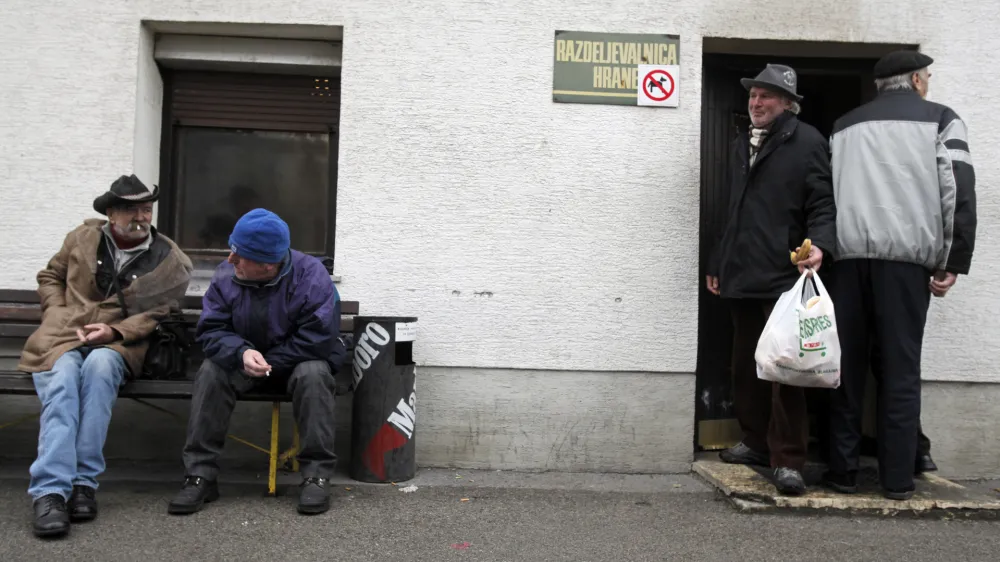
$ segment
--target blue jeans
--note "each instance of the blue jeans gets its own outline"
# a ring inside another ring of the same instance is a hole
[[[74,484],[98,488],[96,479],[105,469],[103,450],[114,404],[120,387],[124,381],[127,367],[123,358],[118,352],[107,348],[82,348],[63,354],[55,363],[51,371],[35,373],[33,379],[37,394],[42,404],[38,450],[38,456],[30,468],[31,479],[28,492],[34,500],[54,492],[68,499]]]

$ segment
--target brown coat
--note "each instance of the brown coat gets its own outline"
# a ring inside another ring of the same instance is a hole
[[[106,220],[89,219],[67,235],[60,250],[37,276],[42,312],[42,324],[28,339],[23,349],[18,370],[30,372],[43,372],[52,369],[54,363],[63,353],[83,346],[75,331],[88,324],[106,323],[124,337],[105,346],[120,353],[133,373],[140,373],[148,346],[147,338],[172,307],[177,308],[186,291],[193,267],[191,261],[171,239],[157,233],[172,249],[152,272],[138,277],[123,292],[131,316],[123,319],[123,312],[114,291],[107,299],[98,288],[96,280],[98,247],[104,235],[101,230]]]

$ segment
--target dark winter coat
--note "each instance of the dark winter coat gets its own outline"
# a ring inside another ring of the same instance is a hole
[[[722,230],[717,235],[706,274],[719,277],[722,298],[753,298],[772,299],[791,288],[800,274],[790,259],[790,252],[808,238],[824,252],[824,265],[832,263],[836,246],[836,210],[831,183],[830,155],[827,141],[814,127],[799,121],[795,115],[785,111],[774,123],[753,165],[749,166],[749,139],[746,133],[733,140],[731,178],[727,219]]]
[[[346,351],[340,337],[341,303],[338,292],[325,267],[317,258],[292,250],[278,277],[267,283],[244,282],[236,279],[232,264],[223,263],[217,269],[203,299],[203,311],[197,326],[197,339],[202,345],[206,357],[227,370],[243,369],[242,354],[248,348],[258,349],[277,374],[287,374],[299,363],[312,360],[326,360],[336,372],[345,359]]]
[[[107,237],[103,230],[105,220],[89,219],[67,235],[60,250],[37,275],[39,296],[43,315],[41,325],[28,339],[23,349],[18,369],[33,373],[51,370],[56,360],[65,353],[83,346],[75,331],[88,324],[106,323],[123,337],[104,346],[121,354],[129,368],[129,377],[140,372],[148,347],[148,337],[172,309],[178,309],[187,288],[193,268],[190,260],[172,240],[152,229],[149,248],[138,254],[117,273],[130,316],[125,317],[112,282],[116,269]]]

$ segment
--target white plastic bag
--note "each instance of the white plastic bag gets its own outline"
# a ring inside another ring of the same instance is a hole
[[[758,379],[803,387],[838,388],[840,384],[840,363],[841,353],[833,303],[817,273],[813,272],[812,279],[815,283],[815,291],[807,272],[802,274],[792,289],[781,295],[770,315],[758,343],[755,354]]]

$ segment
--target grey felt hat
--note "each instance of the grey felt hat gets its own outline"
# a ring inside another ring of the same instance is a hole
[[[753,87],[760,87],[775,91],[788,96],[796,101],[801,101],[804,97],[797,94],[797,74],[791,67],[783,65],[772,64],[768,64],[765,69],[758,74],[755,79],[745,78],[741,79],[741,83],[748,91]]]

